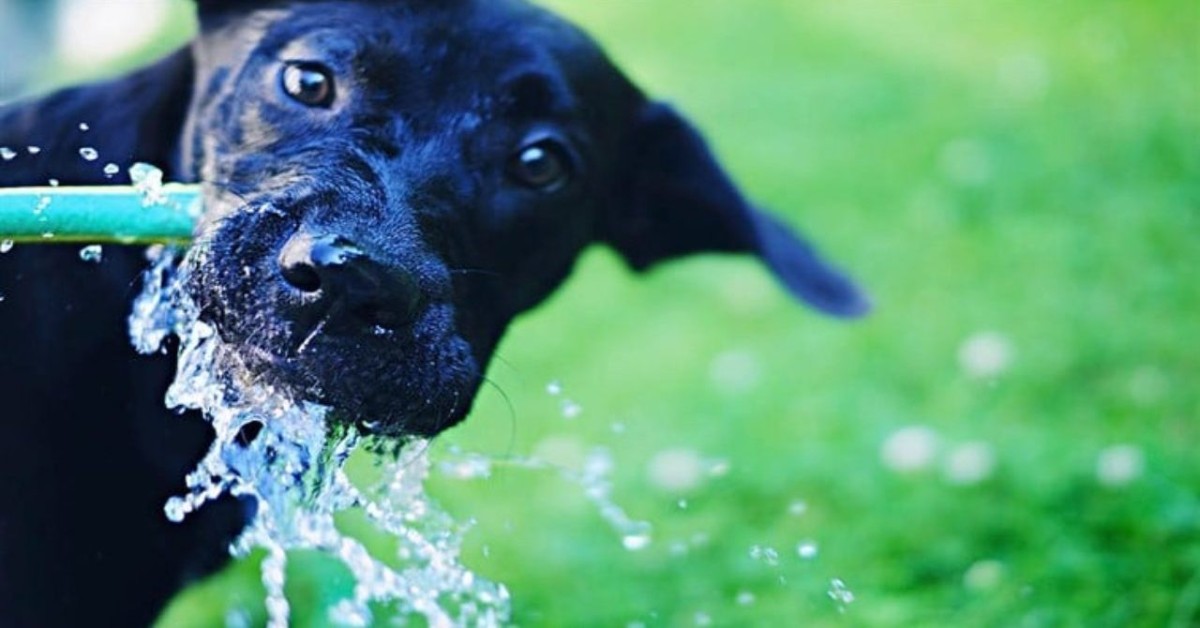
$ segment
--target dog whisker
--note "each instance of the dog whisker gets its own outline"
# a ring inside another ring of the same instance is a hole
[[[449,273],[453,275],[476,275],[487,276],[497,278],[502,278],[503,274],[493,271],[478,269],[462,268],[464,269],[450,269]]]
[[[508,411],[509,427],[510,428],[508,442],[506,447],[507,455],[512,455],[515,449],[516,443],[516,438],[517,418],[515,408],[511,398],[503,388],[495,381],[485,375],[481,378],[483,382],[494,389],[501,397],[505,404]]]
[[[298,356],[304,353],[311,343],[324,329],[328,320],[328,315],[321,318],[321,319],[306,336],[296,349],[295,355]]]

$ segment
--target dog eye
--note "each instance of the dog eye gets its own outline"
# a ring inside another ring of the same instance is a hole
[[[508,169],[509,175],[520,184],[530,188],[548,192],[558,190],[567,183],[572,175],[570,161],[566,148],[556,141],[547,138],[539,141],[525,145],[511,159]]]
[[[309,107],[329,107],[333,102],[335,95],[334,79],[330,70],[323,66],[313,63],[299,63],[293,62],[285,65],[282,71],[281,78],[283,90],[294,100]]]

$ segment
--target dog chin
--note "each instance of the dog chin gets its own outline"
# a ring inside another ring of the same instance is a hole
[[[450,341],[440,348],[418,348],[382,339],[367,344],[335,338],[317,340],[305,353],[274,363],[280,379],[299,396],[330,407],[335,420],[355,424],[372,433],[393,436],[432,436],[461,421],[470,405],[479,378],[468,351],[454,349],[458,343]]]
[[[457,331],[454,304],[443,302],[426,305],[414,321],[392,328],[381,325],[355,325],[318,311],[316,316],[271,276],[269,245],[275,238],[269,225],[257,224],[257,238],[234,237],[228,228],[189,252],[186,291],[198,307],[200,319],[212,327],[255,382],[271,386],[299,401],[313,402],[330,408],[333,420],[355,424],[369,432],[393,437],[433,436],[463,420],[481,381],[481,370],[470,343]]]
[[[343,336],[321,333],[290,334],[261,334],[252,340],[215,326],[222,339],[257,382],[272,386],[291,397],[329,407],[332,420],[357,426],[368,433],[393,437],[431,437],[460,422],[467,414],[480,381],[479,371],[467,343],[455,335],[444,336],[434,343],[417,342],[397,331],[381,330],[370,336]]]

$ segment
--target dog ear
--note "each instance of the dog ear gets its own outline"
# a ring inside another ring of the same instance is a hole
[[[832,316],[849,317],[864,315],[870,308],[868,298],[841,272],[823,260],[812,246],[785,224],[749,204],[717,162],[707,144],[693,126],[667,105],[652,102],[646,106],[635,126],[627,190],[621,205],[605,223],[605,239],[638,271],[658,263],[689,254],[707,252],[751,253],[757,255],[795,297]]]
[[[193,0],[201,12],[213,10],[219,10],[233,8],[250,4],[244,0]]]
[[[243,13],[258,8],[254,5],[266,4],[261,1],[253,2],[245,0],[192,0],[197,8],[198,14],[202,21],[205,21],[237,13]]]

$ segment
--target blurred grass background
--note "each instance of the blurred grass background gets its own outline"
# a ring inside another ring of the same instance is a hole
[[[433,493],[460,520],[475,519],[465,558],[480,574],[508,585],[519,625],[1106,626],[1200,626],[1200,275],[1200,7],[1192,1],[1130,2],[1079,0],[1052,3],[729,0],[552,1],[548,4],[580,22],[650,92],[673,101],[698,122],[749,194],[805,231],[868,288],[879,306],[873,317],[853,325],[826,320],[791,303],[753,260],[699,257],[635,278],[606,250],[591,251],[564,290],[513,328],[489,374],[505,395],[486,387],[471,420],[436,443],[501,456],[537,452],[568,461],[594,445],[614,451],[616,500],[634,517],[654,523],[654,542],[642,552],[628,552],[579,489],[550,474],[500,468],[486,481],[435,480]],[[264,620],[257,567],[246,561],[184,593],[160,620],[163,626],[223,626],[232,608],[253,626]],[[296,626],[324,625],[323,606],[348,591],[343,577],[315,558],[296,556],[289,571]],[[835,578],[844,581],[855,600],[841,605],[827,595]],[[564,398],[583,408],[574,420],[562,416]],[[561,397],[546,393],[550,381],[562,382]],[[815,545],[816,557],[802,558],[797,547]],[[172,21],[175,42],[188,22]],[[717,460],[727,473],[704,473]]]

